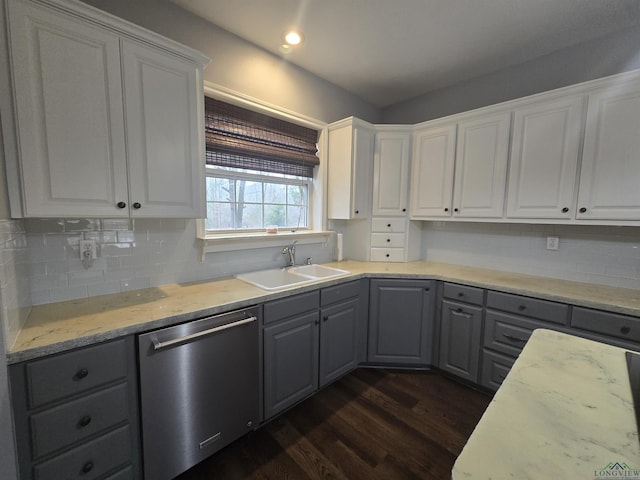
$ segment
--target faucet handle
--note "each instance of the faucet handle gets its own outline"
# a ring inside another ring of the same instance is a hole
[[[305,262],[307,266],[308,265],[311,265],[312,257],[307,257]]]

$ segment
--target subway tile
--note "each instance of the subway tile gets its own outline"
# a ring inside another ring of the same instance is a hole
[[[86,285],[75,285],[59,288],[53,288],[49,289],[50,297],[51,301],[54,302],[64,301],[82,298],[86,298],[88,291]]]
[[[97,219],[64,219],[64,227],[66,232],[84,232],[97,231],[101,230],[102,225],[101,220]]]
[[[105,244],[101,246],[101,256],[106,257],[115,257],[130,256],[132,252],[132,248],[130,244],[126,243],[115,243],[113,244]]]
[[[147,288],[151,286],[149,278],[136,278],[132,279],[122,280],[120,282],[122,292],[123,291],[128,291]]]
[[[65,231],[65,223],[63,219],[41,219],[43,218],[35,219],[25,219],[25,230],[28,234],[47,233],[61,233]]]
[[[132,243],[136,241],[136,236],[134,232],[132,231],[128,231],[122,230],[124,231],[117,231],[117,241],[120,243]]]
[[[102,226],[103,230],[130,230],[133,228],[131,219],[116,219],[110,218],[112,219],[102,219]]]
[[[52,302],[50,295],[49,289],[37,290],[39,289],[34,289],[32,285],[30,298],[32,305],[39,305],[48,304]]]
[[[114,281],[110,282],[104,282],[93,284],[87,285],[88,293],[89,297],[118,293],[121,291],[121,286],[119,281]]]

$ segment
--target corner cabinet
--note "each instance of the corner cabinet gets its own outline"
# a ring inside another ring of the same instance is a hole
[[[350,118],[328,125],[328,195],[327,214],[329,219],[365,219],[371,216],[371,194],[374,139],[374,126],[350,116]]]
[[[12,88],[18,159],[7,171],[20,186],[20,193],[12,192],[11,207],[13,217],[91,216],[98,217],[201,217],[204,211],[203,110],[202,68],[209,60],[197,52],[110,16],[79,2],[38,2],[23,0],[7,0]]]
[[[407,211],[407,199],[409,172],[409,162],[410,134],[405,132],[378,131],[375,135],[373,193],[373,216],[405,216]]]
[[[435,282],[427,280],[375,279],[370,281],[369,335],[368,361],[372,363],[380,363],[392,365],[430,365],[432,361],[434,294]]]

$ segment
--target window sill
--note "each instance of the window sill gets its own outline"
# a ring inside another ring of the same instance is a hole
[[[247,233],[234,233],[215,235],[199,235],[198,238],[200,246],[200,261],[204,262],[206,253],[244,250],[267,247],[282,247],[295,241],[302,244],[325,243],[334,232],[332,231],[322,231],[305,230],[296,232],[284,231],[280,231],[274,234],[268,234],[263,232]]]

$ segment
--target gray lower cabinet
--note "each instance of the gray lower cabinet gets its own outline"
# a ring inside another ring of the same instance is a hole
[[[435,282],[427,280],[374,279],[370,281],[370,295],[368,349],[368,361],[372,363],[383,363],[387,365],[412,365],[425,366],[432,363],[433,325]]]
[[[350,282],[269,302],[264,305],[264,327],[262,332],[263,344],[264,419],[268,419],[305,398],[317,390],[357,367],[359,360],[359,338],[366,327],[366,310],[361,293],[367,280]]]
[[[98,479],[141,479],[138,420],[137,372],[133,337],[121,339],[9,366],[20,475],[21,480]]]
[[[438,364],[439,368],[460,378],[476,383],[478,382],[483,307],[445,299],[442,303],[440,329],[439,360]]]

